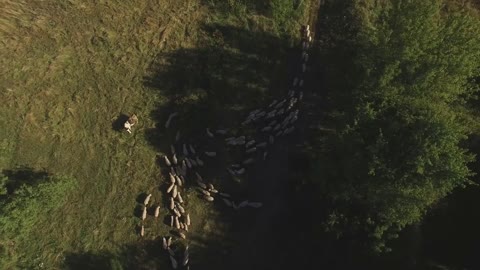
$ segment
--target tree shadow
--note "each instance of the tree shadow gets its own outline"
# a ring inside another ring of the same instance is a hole
[[[112,123],[112,129],[115,131],[119,132],[124,130],[124,124],[129,118],[130,117],[125,114],[120,114]]]
[[[7,195],[11,195],[21,186],[25,184],[28,185],[36,185],[43,182],[47,180],[50,175],[47,171],[43,170],[36,170],[32,168],[23,166],[25,167],[20,167],[13,169],[6,169],[2,171],[2,174],[6,176],[8,179],[5,185],[7,190]]]

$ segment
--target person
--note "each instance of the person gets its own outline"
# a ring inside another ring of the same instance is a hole
[[[124,128],[125,128],[127,132],[131,134],[131,127],[132,125],[128,122],[130,121],[126,121],[124,124]]]

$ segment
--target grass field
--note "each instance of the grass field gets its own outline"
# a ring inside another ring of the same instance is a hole
[[[190,137],[201,126],[233,126],[244,111],[284,91],[287,80],[285,61],[288,48],[294,44],[299,25],[306,22],[315,2],[304,0],[295,5],[283,0],[261,1],[207,1],[197,0],[175,1],[122,1],[110,0],[88,1],[8,1],[0,3],[0,59],[1,63],[0,98],[0,167],[2,171],[25,167],[33,171],[44,170],[51,174],[71,176],[78,182],[76,190],[68,195],[68,203],[51,213],[37,226],[29,239],[17,244],[16,257],[7,268],[15,269],[22,260],[27,268],[80,268],[86,263],[91,268],[112,267],[142,256],[142,245],[149,246],[147,241],[168,233],[168,225],[148,220],[145,240],[141,240],[136,230],[139,220],[134,214],[140,195],[153,192],[154,203],[162,203],[162,217],[166,212],[159,186],[164,179],[156,155],[166,150],[174,135],[159,128],[173,107],[183,113],[179,123]],[[207,206],[192,194],[187,199],[195,222],[191,232],[198,245],[220,238],[235,241],[234,236],[225,236],[229,222],[220,222],[218,209]],[[131,135],[116,130],[117,118],[136,112],[140,121]],[[121,263],[109,262],[106,253],[122,257]],[[159,265],[167,263],[167,256],[148,262]],[[218,258],[218,267],[222,270],[222,262]]]

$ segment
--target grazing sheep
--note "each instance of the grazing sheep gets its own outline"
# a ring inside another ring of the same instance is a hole
[[[191,166],[196,167],[197,165],[196,161],[193,159],[189,159],[189,162],[193,165]]]
[[[218,193],[218,190],[217,190],[213,188],[214,189],[210,189],[209,192],[217,194],[215,193]]]
[[[247,154],[256,152],[257,148],[255,147],[248,149],[246,151]]]
[[[189,258],[188,245],[185,249],[184,255],[182,263],[183,266],[186,266],[187,265],[189,261]]]
[[[222,199],[224,202],[228,207],[232,207],[232,202],[229,200],[225,198],[222,198]]]
[[[269,107],[273,107],[271,106],[277,105],[275,104],[279,101],[276,100],[272,101],[273,102],[269,105],[267,106]]]
[[[271,126],[267,126],[265,127],[260,131],[264,132],[267,132],[271,130],[273,128]]]
[[[225,141],[226,142],[227,142],[235,140],[235,137],[228,137],[230,138],[226,138]]]
[[[276,131],[280,129],[281,128],[281,124],[277,124],[273,129],[273,131]]]
[[[155,208],[154,217],[157,218],[158,218],[160,211],[160,206],[158,206]]]
[[[255,146],[258,148],[263,148],[267,146],[267,142],[262,142],[260,143],[259,143]]]
[[[178,209],[177,211],[177,208],[174,208],[173,211],[175,215],[177,220],[178,220],[178,219],[181,215],[181,214]]]
[[[180,138],[180,131],[177,131],[175,138],[175,142],[178,142]]]
[[[162,238],[163,249],[166,250],[168,249],[168,246],[167,241],[165,237]]]
[[[170,258],[171,264],[173,269],[177,269],[178,265],[177,262],[174,257],[170,256]]]
[[[170,167],[171,165],[171,163],[167,156],[165,154],[164,158],[166,165]]]
[[[186,239],[186,235],[181,232],[178,232],[177,230],[177,234],[180,238],[185,239]]]
[[[309,57],[308,53],[305,53],[303,57],[303,59],[305,63],[308,62]]]
[[[266,160],[266,158],[268,154],[268,153],[266,150],[263,155],[263,160]]]
[[[147,195],[147,196],[144,200],[144,205],[147,206],[152,196],[152,194],[151,194]]]
[[[241,165],[239,164],[233,164],[229,166],[232,168],[241,168]]]
[[[263,204],[259,202],[248,202],[248,206],[255,208],[259,208],[262,207]]]
[[[254,144],[255,144],[255,140],[250,140],[252,141],[247,142],[245,146],[247,148]]]
[[[277,137],[281,135],[282,135],[283,131],[279,130],[281,131],[279,131],[274,135]]]
[[[274,144],[274,137],[271,135],[269,135],[269,142],[270,144]]]
[[[184,173],[185,175],[187,168],[186,162],[184,159],[182,162],[182,170]]]
[[[189,146],[188,144],[190,151],[190,153],[195,154],[196,154],[196,152],[193,146],[190,144]]]
[[[233,208],[236,210],[239,208],[235,203],[233,200],[231,203]]]
[[[242,202],[237,206],[240,208],[247,206],[249,202],[250,201],[246,200]]]
[[[304,80],[302,80],[304,79],[300,80],[299,85],[301,87],[303,87],[304,83]]]
[[[141,225],[140,235],[143,237],[145,233],[145,230],[144,225]]]
[[[251,119],[248,119],[241,123],[242,126],[245,126],[249,124],[250,122],[251,124]]]
[[[175,185],[175,183],[171,183],[169,187],[167,189],[167,193],[170,193],[173,189],[173,188]]]
[[[214,134],[210,132],[209,128],[206,128],[206,132],[207,134],[210,138],[214,138]]]
[[[177,195],[177,198],[175,198],[179,201],[177,202],[183,203],[184,202],[180,192],[180,190]]]
[[[181,187],[183,186],[183,182],[179,176],[175,176],[177,185]]]
[[[308,36],[308,42],[312,42],[312,36]]]
[[[171,114],[170,114],[165,124],[165,128],[168,129],[172,120],[178,113],[176,112]]]
[[[298,84],[299,78],[297,77],[295,77],[293,81],[293,87],[294,87]]]
[[[183,223],[181,221],[180,224],[180,229],[184,230],[183,229],[185,228]]]
[[[245,168],[241,168],[241,169],[235,171],[235,174],[239,175],[243,175],[241,174],[245,173]]]
[[[176,154],[174,154],[172,159],[173,163],[173,164],[177,165],[178,164],[178,160],[177,159]]]
[[[299,94],[299,100],[302,100],[303,98],[303,94],[302,90]]]
[[[183,152],[184,156],[188,156],[188,152],[187,149],[186,144],[183,144]]]
[[[254,162],[254,159],[253,158],[249,158],[249,159],[243,161],[243,162],[241,163],[245,165],[250,164]]]
[[[167,240],[167,246],[170,247],[172,242],[172,238],[170,235]]]
[[[172,183],[175,183],[175,177],[176,173],[171,173],[170,171],[169,175],[171,184]]]
[[[308,45],[307,41],[302,41],[302,49],[304,50],[308,49]]]
[[[176,153],[176,151],[174,145],[170,145],[171,151],[171,152],[174,156]]]
[[[207,189],[210,190],[215,189],[213,185],[214,184],[208,183],[207,184]]]
[[[181,214],[184,214],[185,213],[185,209],[182,207],[180,203],[177,203],[176,205]]]
[[[198,190],[206,196],[210,196],[210,192],[207,192],[209,191],[202,189],[200,189]]]
[[[170,226],[173,227],[174,225],[174,216],[172,216],[174,215],[170,216]]]
[[[198,172],[195,172],[195,174],[198,180],[203,182],[203,179]]]
[[[220,129],[215,131],[217,132],[215,133],[222,135],[226,135],[227,134],[227,130],[224,130]]]
[[[235,176],[235,172],[229,168],[227,168],[227,171],[233,176]]]
[[[147,216],[147,208],[145,207],[143,207],[142,218],[142,220],[145,220]]]
[[[170,210],[173,210],[175,206],[174,199],[175,198],[170,197],[170,202],[169,206]]]
[[[219,195],[225,197],[225,198],[229,198],[232,196],[229,194],[220,192]]]
[[[189,226],[186,224],[184,224],[184,229],[187,233],[189,230]]]
[[[192,168],[192,165],[189,159],[187,158],[185,158],[185,160],[186,164],[189,169]]]
[[[173,198],[177,198],[176,197],[178,193],[176,184],[173,188],[172,195]]]
[[[209,157],[215,157],[216,156],[216,152],[205,152],[205,156],[206,155]]]
[[[204,195],[203,198],[208,201],[211,202],[215,201],[214,200],[214,198],[210,196]]]
[[[201,180],[197,179],[196,181],[200,188],[201,187],[202,189],[206,189],[207,187]]]
[[[199,166],[203,166],[204,164],[204,163],[197,155],[196,160],[196,161]]]
[[[189,214],[187,214],[186,217],[186,223],[189,227],[191,224],[191,222]]]
[[[304,62],[302,65],[302,71],[303,73],[306,72],[306,65]]]

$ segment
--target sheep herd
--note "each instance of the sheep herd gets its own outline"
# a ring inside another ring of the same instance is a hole
[[[274,100],[268,106],[251,111],[241,124],[242,128],[250,130],[244,134],[228,135],[233,132],[228,129],[222,129],[212,130],[206,127],[205,134],[209,140],[222,140],[228,150],[241,149],[243,156],[237,163],[228,165],[226,169],[231,176],[238,176],[244,174],[254,164],[266,159],[268,155],[268,149],[278,140],[294,131],[299,112],[299,103],[303,98],[304,75],[307,69],[307,63],[309,58],[308,51],[311,41],[310,29],[308,25],[301,27],[302,38],[301,45],[300,66],[286,97],[281,100]],[[246,200],[233,200],[231,195],[216,188],[211,182],[204,180],[197,170],[217,158],[217,153],[211,149],[196,150],[194,145],[180,142],[180,131],[176,132],[175,143],[170,146],[170,154],[162,157],[163,161],[168,169],[167,184],[165,188],[169,213],[167,220],[173,231],[177,240],[186,239],[192,222],[182,194],[193,182],[199,195],[207,202],[222,201],[226,206],[237,210],[244,207],[261,208],[263,203]],[[185,245],[183,256],[176,254],[172,248],[172,236],[162,237],[163,247],[167,252],[173,269],[180,267],[189,268],[189,245]],[[145,220],[147,216],[147,207],[153,195],[148,194],[143,202],[141,220]],[[130,133],[130,129],[138,120],[134,114],[125,124],[126,131]],[[165,124],[165,129],[169,129],[178,113],[174,112],[170,114]],[[157,218],[160,213],[160,205],[152,208],[153,217]],[[140,235],[144,237],[145,229],[143,223],[140,227]]]

